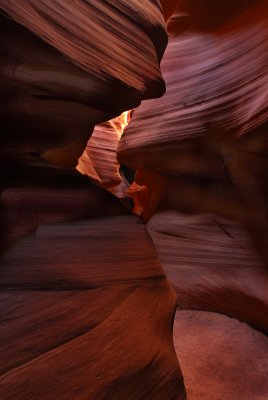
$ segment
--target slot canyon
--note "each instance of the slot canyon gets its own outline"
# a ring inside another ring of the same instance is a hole
[[[268,0],[0,0],[0,178],[0,249],[0,400],[268,400],[268,135]]]

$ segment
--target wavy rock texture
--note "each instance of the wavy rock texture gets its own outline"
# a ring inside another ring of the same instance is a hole
[[[161,99],[145,101],[134,113],[132,120],[121,139],[118,151],[119,160],[140,171],[136,183],[149,186],[149,191],[145,206],[144,218],[148,220],[157,209],[166,208],[177,209],[182,211],[214,213],[242,221],[250,231],[266,263],[268,263],[267,244],[268,199],[267,184],[267,122],[268,20],[267,1],[246,7],[239,15],[228,18],[218,27],[203,27],[201,23],[207,21],[201,12],[198,21],[194,12],[187,14],[188,24],[186,31],[182,34],[180,25],[174,26],[168,47],[162,65],[163,74],[167,87],[167,92]],[[201,9],[208,2],[199,2]]]
[[[119,141],[122,135],[123,131],[129,120],[129,113],[125,112],[118,117],[103,123],[96,126],[87,144],[87,147],[78,161],[77,170],[81,173],[88,176],[99,185],[106,188],[112,188],[120,184],[122,180],[119,170],[120,168],[116,153]]]
[[[0,334],[2,346],[1,359],[0,394],[2,400],[25,400],[31,398],[46,399],[59,398],[64,400],[95,399],[124,400],[159,399],[185,399],[183,383],[172,340],[172,324],[175,310],[176,298],[164,275],[148,235],[142,223],[133,216],[115,216],[108,218],[85,220],[80,222],[40,225],[36,232],[24,238],[4,253],[1,258],[1,272],[0,295],[2,304]]]
[[[150,239],[143,224],[134,217],[129,215],[112,195],[92,186],[88,180],[65,170],[74,169],[96,125],[119,115],[124,111],[138,106],[142,99],[163,95],[165,87],[159,67],[159,63],[166,45],[167,37],[160,4],[157,0],[99,1],[26,0],[21,2],[0,0],[0,87],[1,99],[0,116],[1,138],[0,165],[1,187],[1,225],[4,229],[1,245],[8,248],[3,251],[0,262],[0,296],[3,303],[0,320],[1,359],[0,368],[0,397],[4,400],[54,399],[101,400],[186,399],[184,384],[172,341],[172,326],[176,305],[176,296],[165,277]],[[115,156],[118,122],[105,124],[111,137],[104,150],[105,135],[97,127],[87,150],[101,184],[109,186],[119,182],[118,166]],[[109,177],[104,171],[103,149],[109,165]],[[113,143],[113,153],[108,154],[108,146]]]
[[[194,27],[183,35],[172,36],[162,63],[162,68],[167,87],[167,92],[161,99],[144,102],[140,108],[134,114],[130,127],[126,129],[118,151],[123,159],[124,153],[132,159],[128,161],[137,167],[146,166],[152,166],[152,161],[161,161],[161,155],[157,151],[160,145],[162,150],[169,148],[180,150],[201,137],[205,141],[210,132],[215,137],[220,129],[227,136],[233,135],[237,137],[260,125],[267,120],[267,60],[268,34],[266,1],[263,6],[246,12],[227,24],[224,28],[207,32],[195,32]],[[151,157],[142,160],[143,152],[150,147]]]
[[[1,0],[1,9],[16,21],[50,44],[73,61],[81,68],[98,76],[102,70],[104,75],[113,78],[139,90],[144,90],[144,79],[148,79],[150,83],[154,83],[154,78],[162,79],[156,62],[149,66],[143,71],[141,67],[150,55],[155,60],[157,60],[156,53],[159,57],[163,54],[164,46],[157,42],[157,52],[153,45],[160,39],[165,39],[165,33],[161,11],[158,1],[152,0],[146,0],[142,4],[136,0],[132,0],[127,3],[123,1],[88,2],[79,0],[74,3],[60,0],[52,1],[39,1],[25,0],[21,4],[11,1]],[[122,37],[122,30],[126,32],[124,23],[128,25],[128,33],[133,33],[128,37]],[[148,37],[141,35],[142,31],[148,32]],[[136,49],[137,44],[141,45],[140,50]],[[68,35],[63,32],[68,31]]]
[[[268,334],[268,277],[267,268],[260,260],[246,232],[239,223],[224,219],[215,215],[199,215],[191,216],[173,212],[156,213],[147,226],[159,255],[161,263],[168,278],[172,284],[177,294],[179,309],[185,309],[202,310],[221,313],[246,323]]]
[[[175,347],[185,375],[185,382],[187,390],[188,400],[259,400],[266,400],[268,396],[268,383],[267,379],[268,369],[268,340],[266,336],[244,324],[219,314],[202,312],[181,311],[177,313],[174,326],[174,337]]]
[[[1,221],[5,221],[4,246],[9,245],[0,259],[0,295],[3,306],[0,317],[0,338],[2,345],[0,372],[0,397],[4,400],[54,399],[73,400],[186,400],[186,394],[172,339],[172,327],[177,297],[167,281],[144,225],[126,212],[112,196],[64,169],[74,169],[81,155],[79,170],[115,193],[124,194],[124,183],[110,188],[121,182],[115,152],[123,123],[113,118],[139,105],[142,100],[161,96],[165,87],[159,67],[167,39],[160,3],[156,0],[67,1],[63,0],[0,0],[0,85],[1,101],[0,114],[1,138],[0,163],[1,191]],[[163,99],[144,102],[134,113],[133,121],[119,145],[120,160],[138,170],[137,183],[148,186],[132,186],[129,190],[136,201],[135,210],[148,220],[157,209],[172,208],[191,213],[211,212],[242,221],[252,234],[265,259],[267,248],[267,142],[265,138],[267,115],[267,2],[237,1],[234,8],[222,1],[199,0],[162,1],[171,40],[162,66],[168,90]],[[187,217],[176,214],[155,215],[148,226],[167,273],[174,286],[180,307],[215,311],[233,316],[267,332],[267,273],[254,253],[241,226],[218,217],[207,216]],[[213,399],[219,395],[226,399],[267,400],[267,387],[262,383],[267,369],[267,342],[262,335],[235,321],[223,317],[194,312],[176,319],[175,338],[178,354],[183,360],[190,400]],[[241,386],[241,375],[237,375],[236,388],[228,384],[230,351],[249,384]],[[213,373],[221,375],[227,384],[222,387],[213,381]],[[209,362],[213,350],[217,356],[212,366]],[[203,343],[204,353],[198,353],[199,343]],[[216,369],[223,359],[225,370]],[[259,370],[253,375],[248,372],[252,367]],[[250,362],[244,355],[250,350]],[[223,351],[225,358],[217,358]]]
[[[46,163],[63,167],[74,168],[87,143],[95,125],[119,115],[123,112],[139,105],[142,99],[162,95],[165,87],[159,67],[159,63],[166,45],[167,37],[160,5],[157,0],[147,0],[142,3],[136,0],[127,2],[118,0],[101,2],[80,0],[74,2],[59,0],[32,1],[28,0],[21,2],[0,0],[1,20],[1,56],[0,60],[1,94],[1,110],[0,117],[2,129],[1,140],[5,147],[0,152],[2,162],[8,162],[9,158],[27,164]]]

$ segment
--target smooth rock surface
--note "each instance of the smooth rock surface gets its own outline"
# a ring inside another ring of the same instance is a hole
[[[139,400],[186,399],[183,382],[172,339],[172,327],[176,304],[176,297],[165,277],[145,227],[135,216],[117,216],[40,226],[36,232],[23,238],[2,254],[0,268],[0,293],[1,303],[0,330],[1,352],[0,397],[4,400],[23,400],[36,399],[49,400],[59,398],[63,400]]]
[[[221,313],[247,323],[268,334],[268,276],[267,269],[258,256],[246,231],[239,223],[224,219],[216,215],[189,215],[173,212],[165,212],[154,215],[146,227],[150,233],[164,269],[177,294],[179,309],[202,310]]]

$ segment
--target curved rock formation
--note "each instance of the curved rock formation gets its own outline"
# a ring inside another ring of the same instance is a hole
[[[22,0],[0,0],[0,116],[1,138],[0,162],[1,196],[0,221],[4,227],[1,246],[5,247],[0,262],[0,297],[3,305],[0,317],[1,362],[0,367],[0,397],[4,400],[54,400],[186,400],[186,394],[172,339],[172,327],[176,307],[221,312],[268,332],[267,307],[267,268],[257,259],[241,226],[218,215],[242,222],[250,232],[264,260],[268,263],[267,152],[267,130],[268,14],[267,1],[239,0],[234,4],[208,0],[104,0]],[[267,370],[267,341],[262,335],[227,317],[197,312],[183,313],[176,317],[175,340],[179,355],[183,360],[190,400],[213,399],[219,395],[228,399],[266,400],[268,387],[260,382]],[[169,208],[197,215],[188,217],[177,213],[155,215],[147,226],[175,292],[168,283],[146,229],[140,220],[130,215],[111,194],[93,186],[87,177],[79,176],[75,169],[79,158],[78,170],[99,185],[123,197],[128,185],[122,182],[115,151],[125,123],[118,115],[135,107],[131,125],[126,129],[118,148],[119,160],[137,171],[136,182],[127,190],[136,203],[133,210],[147,220],[157,211]],[[243,372],[249,384],[234,390],[233,386],[209,385],[215,376],[211,372],[227,377],[219,368],[219,353],[224,352],[223,364],[228,366],[230,348],[240,356],[233,361],[243,364]],[[163,95],[165,87],[159,66],[167,41],[164,19],[168,21],[170,40],[162,67],[168,91],[162,99],[148,100]],[[263,370],[250,380],[249,371],[252,366]],[[191,341],[195,355],[191,357],[187,340]],[[198,343],[203,343],[206,351],[198,354]],[[207,361],[215,348],[214,365]],[[201,382],[196,369],[204,371]],[[208,342],[208,333],[215,339]],[[250,360],[244,356],[250,350]]]
[[[134,112],[132,120],[121,139],[118,150],[119,160],[138,170],[137,183],[149,186],[149,193],[145,207],[144,218],[148,220],[157,209],[168,208],[189,212],[214,213],[243,222],[250,231],[267,264],[268,263],[267,244],[268,211],[267,206],[267,142],[266,138],[268,111],[267,107],[268,35],[268,15],[267,2],[263,1],[247,7],[237,16],[226,19],[222,25],[205,29],[193,12],[188,14],[188,28],[182,33],[179,24],[173,26],[171,38],[162,63],[162,68],[167,87],[167,93],[160,99],[146,101]],[[205,25],[206,19],[201,12],[200,18]],[[198,2],[201,6],[207,2]]]
[[[122,135],[123,131],[129,120],[129,112],[125,112],[118,117],[103,123],[96,126],[87,144],[87,147],[78,161],[77,170],[81,173],[88,176],[99,185],[105,188],[113,188],[119,185],[122,181],[122,179],[119,171],[120,167],[116,153],[119,141]]]
[[[115,216],[108,218],[85,220],[80,222],[39,226],[36,233],[26,237],[2,255],[0,273],[1,320],[0,329],[1,351],[0,395],[3,400],[27,400],[31,398],[72,400],[92,399],[114,400],[137,399],[160,400],[167,398],[171,400],[186,399],[183,383],[172,340],[172,326],[175,310],[176,298],[164,275],[148,235],[142,223],[133,216]]]
[[[215,215],[189,215],[173,212],[164,212],[154,215],[147,226],[150,233],[164,269],[177,294],[178,308],[188,310],[202,310],[224,314],[246,323],[268,334],[268,276],[267,269],[258,257],[246,232],[239,223],[221,218]]]
[[[46,163],[66,168],[74,168],[87,143],[94,126],[139,105],[142,99],[162,95],[165,88],[159,67],[159,63],[166,45],[167,39],[161,8],[157,0],[147,0],[141,3],[136,0],[126,2],[121,0],[101,2],[97,1],[89,2],[82,0],[72,2],[59,0],[37,1],[26,0],[22,2],[0,0],[1,20],[1,36],[0,43],[1,51],[0,66],[1,88],[1,139],[4,149],[1,145],[0,161],[8,163],[8,159],[26,164]]]
[[[266,333],[268,332],[267,306],[268,224],[267,158],[268,150],[266,136],[267,131],[268,55],[268,10],[266,1],[252,2],[236,2],[235,7],[228,6],[227,2],[193,1],[185,0],[177,4],[168,24],[170,39],[162,64],[163,75],[167,86],[166,94],[160,99],[146,101],[134,112],[130,125],[126,128],[119,145],[118,152],[119,160],[137,170],[136,183],[147,187],[147,191],[138,192],[132,196],[136,202],[135,210],[143,210],[143,218],[147,221],[152,217],[148,227],[165,270],[177,293],[179,308],[219,312],[246,322]],[[162,213],[166,209],[178,210],[179,212]],[[252,245],[253,239],[258,255]],[[250,236],[245,232],[245,228],[250,232]]]
[[[161,151],[173,149],[178,151],[195,144],[195,141],[206,141],[209,134],[215,137],[215,141],[222,136],[233,137],[239,137],[267,121],[268,113],[266,105],[267,85],[267,60],[268,34],[266,1],[262,5],[246,11],[221,28],[216,28],[212,31],[196,31],[195,20],[192,16],[190,29],[182,35],[174,33],[171,38],[161,66],[167,87],[167,92],[162,98],[145,102],[133,115],[132,122],[126,130],[119,147],[119,154],[121,158],[128,157],[129,164],[139,168],[147,166],[156,168],[157,162],[162,161],[164,157],[160,155]],[[145,159],[144,151],[151,150]]]
[[[165,89],[159,65],[167,40],[166,30],[159,0],[101,1],[26,0],[21,2],[0,0],[0,84],[1,104],[0,111],[1,145],[0,155],[1,201],[2,251],[0,266],[0,296],[3,305],[0,318],[1,361],[0,366],[0,397],[4,400],[54,399],[99,400],[161,400],[165,398],[177,400],[186,398],[183,379],[172,342],[172,327],[176,305],[176,297],[162,270],[148,234],[143,224],[128,213],[112,195],[92,185],[89,180],[68,169],[74,169],[95,126],[139,105],[142,99],[160,96]],[[100,183],[107,187],[119,182],[118,166],[115,155],[116,141],[111,137],[114,152],[108,155],[108,142],[106,154],[109,165],[109,178],[103,170],[103,137],[98,125],[85,153],[92,161]],[[106,126],[114,134],[112,123],[104,123],[101,128]],[[101,156],[96,153],[96,146],[100,146]]]

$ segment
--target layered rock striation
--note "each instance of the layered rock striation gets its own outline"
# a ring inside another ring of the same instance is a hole
[[[251,233],[259,252],[267,263],[267,173],[267,142],[266,138],[267,124],[267,81],[268,61],[267,52],[268,46],[267,1],[239,4],[238,9],[231,14],[229,8],[216,25],[212,23],[223,3],[199,2],[195,3],[184,1],[177,9],[176,13],[170,20],[170,40],[161,66],[168,90],[162,98],[144,102],[133,114],[132,120],[121,139],[118,150],[119,160],[138,170],[137,182],[148,186],[149,192],[144,207],[144,217],[147,221],[156,210],[168,208],[191,213],[213,213],[242,222]]]
[[[78,159],[83,152],[95,125],[119,115],[123,112],[139,105],[142,99],[163,95],[165,88],[159,66],[167,41],[164,21],[158,0],[147,0],[141,3],[136,0],[124,1],[87,2],[82,0],[72,2],[59,0],[53,1],[27,1],[19,2],[0,0],[1,18],[1,56],[0,60],[1,94],[1,125],[3,129],[0,162],[6,164],[11,157],[10,169],[14,163],[33,164],[45,164],[66,168],[75,168]]]
[[[176,304],[176,295],[167,281],[150,238],[143,223],[129,213],[115,197],[92,184],[86,176],[82,177],[75,169],[80,155],[83,165],[82,172],[100,185],[110,188],[121,182],[115,151],[123,122],[118,116],[123,112],[138,106],[142,100],[162,95],[165,88],[159,65],[167,42],[166,30],[160,3],[156,0],[136,1],[26,1],[19,2],[0,0],[0,87],[1,101],[0,116],[1,138],[0,162],[1,226],[0,293],[2,304],[0,319],[1,362],[0,367],[0,397],[4,400],[55,399],[97,400],[186,399],[185,389],[172,338],[172,328]]]
[[[132,400],[168,398],[172,400],[185,399],[183,381],[172,340],[172,327],[176,303],[175,295],[166,279],[144,225],[134,216],[122,216],[114,212],[113,216],[68,223],[40,225],[36,232],[23,238],[2,254],[0,270],[0,297],[2,302],[0,331],[1,349],[0,382],[0,395],[3,400],[26,400],[30,398],[71,400],[75,399]]]
[[[172,211],[166,211],[153,216],[147,227],[159,255],[162,266],[177,295],[178,309],[208,311],[226,315],[245,323],[267,334],[268,330],[268,276],[267,269],[254,248],[248,234],[238,222],[227,220],[219,216],[211,214],[187,215]]]

